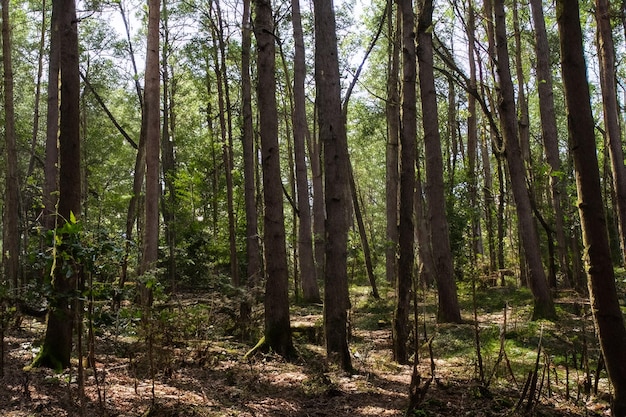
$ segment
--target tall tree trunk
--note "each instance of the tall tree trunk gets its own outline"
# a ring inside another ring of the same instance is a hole
[[[177,284],[176,275],[176,258],[175,254],[176,240],[176,191],[175,187],[176,165],[174,153],[174,102],[174,89],[169,61],[170,55],[170,43],[169,14],[167,0],[163,0],[162,14],[163,25],[162,69],[163,87],[163,126],[161,134],[161,152],[163,179],[165,190],[161,203],[165,230],[165,236],[168,249],[167,276],[171,291],[175,293]]]
[[[145,211],[142,246],[142,255],[140,267],[140,274],[144,274],[156,267],[158,258],[159,212],[159,200],[161,192],[159,171],[160,137],[160,67],[159,60],[160,38],[159,34],[160,24],[160,0],[149,0],[148,26],[144,100],[143,124],[145,128]],[[152,302],[152,296],[150,288],[142,288],[142,305],[149,306]]]
[[[76,12],[74,0],[53,2],[53,12],[52,25],[58,25],[60,88],[60,115],[58,127],[59,161],[59,192],[57,224],[62,225],[72,223],[73,217],[78,218],[81,213],[81,170],[79,102],[80,91],[78,39]],[[53,292],[47,317],[47,327],[43,345],[39,354],[34,361],[33,366],[44,366],[60,370],[69,366],[72,347],[72,337],[75,311],[71,308],[76,289],[80,265],[74,264],[78,259],[69,260],[57,257],[56,268],[51,272],[54,276],[53,285]],[[64,241],[56,251],[70,253],[72,247]],[[73,238],[64,234],[60,239]]]
[[[36,158],[35,149],[37,145],[37,140],[39,132],[40,120],[41,87],[43,75],[43,64],[45,53],[45,46],[46,34],[48,30],[46,26],[47,5],[46,0],[42,0],[41,5],[42,14],[40,38],[39,43],[37,65],[37,77],[36,79],[33,118],[33,122],[31,138],[31,154],[29,160],[28,168],[26,176],[28,178],[33,174]]]
[[[246,224],[245,228],[246,234],[245,244],[246,250],[246,272],[244,281],[251,293],[251,297],[245,297],[240,306],[240,322],[243,336],[248,338],[252,304],[255,300],[255,289],[260,283],[262,271],[262,263],[258,232],[258,216],[256,200],[256,168],[257,162],[255,147],[252,105],[252,85],[250,73],[251,43],[252,32],[251,17],[251,0],[243,0],[242,33],[241,71],[242,83],[242,137],[243,159],[244,203]]]
[[[263,180],[263,193],[265,206],[264,233],[266,273],[265,308],[265,343],[276,352],[287,357],[292,356],[294,352],[291,334],[289,314],[288,275],[283,203],[283,193],[281,177],[278,135],[278,117],[276,99],[275,46],[274,27],[270,0],[255,0],[255,15],[254,28],[257,41],[257,68],[258,78],[257,95],[260,118],[260,127]]]
[[[321,277],[325,276],[325,264],[326,266],[325,255],[326,251],[325,246],[325,223],[326,219],[325,206],[324,180],[322,169],[322,144],[319,132],[312,134],[308,141],[311,164],[313,199],[312,205],[313,213],[313,229],[314,251],[316,270],[316,276]],[[317,98],[316,99],[316,115],[318,111]]]
[[[612,31],[610,9],[608,0],[595,0],[595,13],[597,25],[597,45],[600,64],[600,78],[602,94],[604,115],[604,122],[609,144],[609,153],[611,161],[611,169],[616,199],[617,215],[619,228],[620,246],[622,250],[622,263],[626,265],[626,167],[624,163],[624,155],[622,145],[619,110],[616,87],[615,60],[615,52]]]
[[[216,16],[211,20],[217,20],[213,25],[213,33],[215,68],[216,79],[218,94],[218,100],[220,131],[226,183],[229,242],[230,265],[231,281],[235,286],[239,286],[239,271],[236,241],[236,232],[233,185],[233,157],[232,130],[230,96],[227,79],[226,60],[226,46],[224,40],[224,33],[222,16],[219,1],[212,2],[217,10],[215,12]]]
[[[562,69],[568,115],[568,124],[571,147],[575,165],[579,212],[583,234],[591,308],[609,378],[613,386],[614,394],[612,405],[612,415],[616,417],[626,417],[626,348],[626,329],[617,294],[613,267],[607,233],[596,152],[594,125],[583,47],[578,2],[557,0],[557,18],[560,36]]]
[[[8,0],[2,0],[2,36],[4,100],[4,123],[6,168],[4,206],[2,254],[2,262],[5,282],[9,284],[13,290],[18,291],[18,282],[20,253],[19,218],[19,188],[15,123],[15,115],[13,87],[14,86],[12,61],[11,24]]]
[[[313,243],[309,186],[306,162],[306,139],[310,135],[307,123],[305,85],[306,70],[304,38],[302,26],[299,0],[292,0],[292,21],[295,47],[294,64],[293,94],[294,100],[292,117],[296,179],[297,185],[297,204],[299,216],[298,231],[298,257],[300,268],[301,282],[304,302],[317,303],[321,302],[314,260]]]
[[[461,318],[454,275],[454,269],[449,237],[449,230],[446,215],[446,207],[443,178],[443,168],[437,106],[437,99],[434,80],[432,34],[433,0],[424,0],[419,14],[417,30],[418,42],[417,55],[419,63],[419,82],[421,95],[422,113],[426,166],[428,206],[432,238],[431,244],[436,271],[436,279],[439,299],[438,308],[438,321],[460,323]]]
[[[60,30],[59,25],[60,14],[59,3],[55,2],[52,6],[52,15],[50,25],[50,38],[48,70],[46,132],[43,196],[44,211],[42,224],[46,230],[51,230],[55,228],[55,214],[58,201],[58,167],[59,101]]]
[[[480,216],[478,200],[478,188],[476,167],[477,163],[478,137],[476,99],[473,94],[468,94],[467,141],[467,165],[468,193],[470,209],[471,248],[473,264],[476,265],[479,257],[484,251],[481,243]],[[471,90],[476,92],[477,86],[476,66],[475,53],[475,14],[472,0],[470,0],[468,5],[467,16],[467,22],[468,50],[470,77],[469,81]]]
[[[542,0],[530,0],[534,27],[537,62],[536,66],[537,76],[537,86],[539,97],[539,107],[544,148],[546,159],[550,168],[549,177],[551,202],[554,213],[554,224],[560,268],[565,277],[566,285],[570,285],[573,281],[569,260],[568,246],[565,230],[562,196],[564,188],[561,179],[562,168],[559,153],[558,135],[554,103],[552,75],[550,65],[550,54],[542,4]]]
[[[347,270],[347,241],[350,222],[349,161],[348,157],[346,129],[342,113],[341,90],[334,8],[331,0],[314,0],[315,50],[315,76],[317,91],[317,106],[319,117],[319,135],[323,148],[326,220],[325,231],[325,270],[324,319],[327,354],[331,362],[339,364],[346,371],[352,371],[351,357],[348,349],[347,330],[347,312],[349,305]]]
[[[394,313],[393,332],[393,354],[396,361],[403,364],[408,362],[408,351],[407,346],[410,327],[409,323],[410,295],[413,283],[414,255],[414,195],[417,128],[416,113],[416,72],[415,23],[412,0],[401,0],[397,2],[400,10],[402,32],[402,83],[401,88],[400,161],[399,230],[398,240],[399,244],[398,274],[396,284],[396,304]]]
[[[549,289],[542,263],[537,229],[532,213],[531,203],[526,183],[525,169],[519,144],[513,85],[509,65],[509,56],[507,42],[506,26],[503,0],[496,0],[494,4],[498,71],[500,78],[499,105],[505,148],[505,152],[518,219],[518,224],[525,256],[529,269],[529,284],[534,297],[534,304],[533,319],[545,318],[550,319],[556,319],[556,313]]]
[[[401,20],[399,8],[395,8],[390,5],[387,9],[388,39],[389,39],[387,73],[387,99],[385,103],[387,130],[386,159],[386,247],[385,251],[386,263],[386,278],[388,283],[395,284],[398,271],[398,220],[399,148],[400,122],[399,71],[401,32],[400,24]]]

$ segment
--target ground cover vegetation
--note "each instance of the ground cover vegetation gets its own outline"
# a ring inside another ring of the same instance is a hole
[[[624,96],[622,51],[626,40],[626,2],[509,0],[336,2],[329,1],[109,0],[1,1],[2,13],[2,272],[0,291],[0,414],[10,416],[376,416],[626,415],[626,332],[623,315],[626,296],[626,170],[623,153]]]

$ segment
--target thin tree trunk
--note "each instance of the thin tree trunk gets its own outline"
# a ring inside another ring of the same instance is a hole
[[[50,24],[50,38],[48,70],[47,101],[46,138],[43,195],[44,212],[42,224],[46,230],[53,230],[55,227],[55,216],[58,199],[58,158],[59,104],[59,83],[60,37],[58,20],[60,12],[57,1],[53,5],[52,16]]]
[[[41,86],[43,75],[43,63],[45,52],[45,42],[47,30],[46,24],[47,6],[46,0],[42,0],[41,5],[42,14],[40,38],[39,44],[38,55],[37,73],[35,89],[35,98],[33,116],[33,124],[32,128],[30,156],[26,178],[28,178],[33,174],[36,157],[35,149],[37,144],[37,139],[39,131],[40,119]]]
[[[550,65],[550,54],[542,4],[542,0],[530,0],[534,25],[535,41],[537,60],[536,68],[538,81],[537,86],[539,97],[539,107],[545,155],[550,168],[549,177],[551,202],[554,213],[554,224],[560,268],[565,277],[566,285],[571,285],[573,281],[569,260],[568,245],[565,231],[562,195],[563,195],[562,170],[559,152],[558,135],[554,103],[552,75]]]
[[[515,108],[514,91],[510,72],[503,0],[497,0],[494,4],[498,70],[500,77],[499,107],[502,123],[506,157],[518,219],[518,224],[525,256],[529,269],[529,284],[534,297],[534,305],[533,318],[556,319],[556,313],[549,289],[542,263],[537,229],[532,214],[532,208],[526,182],[525,170],[518,138],[517,120]]]
[[[624,163],[624,155],[622,146],[619,111],[617,99],[615,65],[615,49],[613,39],[609,4],[609,0],[595,0],[595,13],[597,25],[597,45],[600,64],[600,79],[603,103],[605,129],[608,139],[614,190],[615,190],[620,246],[622,250],[622,263],[626,265],[626,167]]]
[[[232,132],[230,97],[228,85],[226,78],[226,47],[224,41],[224,35],[223,24],[219,1],[213,2],[216,9],[214,18],[217,22],[213,24],[213,37],[216,81],[218,93],[218,100],[219,118],[223,157],[227,196],[227,205],[230,264],[231,281],[235,286],[239,286],[239,268],[237,255],[234,204],[233,179]]]
[[[265,325],[265,343],[276,352],[287,357],[294,355],[289,316],[288,274],[281,175],[278,136],[278,117],[276,100],[275,41],[271,2],[267,0],[255,0],[255,17],[254,26],[257,42],[257,66],[258,80],[257,93],[260,118],[260,128],[263,176],[263,193],[265,206],[264,227],[264,238],[266,258]]]
[[[256,165],[256,158],[252,109],[252,86],[250,74],[250,57],[252,29],[250,11],[250,0],[244,0],[242,28],[242,102],[243,136],[242,135],[244,166],[244,198],[246,222],[246,250],[247,266],[246,281],[251,288],[260,282],[262,263],[258,232],[258,215],[256,201],[256,188],[255,183]]]
[[[478,200],[478,191],[476,167],[477,163],[478,140],[478,136],[476,104],[476,99],[472,94],[468,94],[467,141],[467,164],[468,192],[471,220],[470,219],[472,256],[473,264],[477,265],[478,257],[483,254],[480,225],[480,216]],[[475,15],[472,0],[470,0],[468,5],[467,16],[468,55],[469,59],[470,81],[470,89],[477,90],[476,64],[474,55],[475,51]]]
[[[176,258],[175,254],[176,240],[176,228],[175,224],[176,216],[176,191],[175,186],[176,166],[173,141],[174,131],[174,119],[173,112],[174,88],[171,80],[169,59],[170,55],[169,24],[169,13],[167,5],[167,0],[163,0],[162,14],[163,28],[162,68],[163,86],[163,125],[161,137],[161,153],[163,178],[165,190],[161,204],[165,229],[165,236],[168,249],[167,276],[172,292],[176,292]]]
[[[306,70],[304,38],[302,26],[299,0],[292,0],[292,20],[295,48],[294,63],[293,96],[294,100],[292,117],[296,179],[297,185],[297,201],[299,217],[298,230],[298,258],[300,266],[300,275],[304,301],[310,303],[317,303],[321,302],[320,294],[317,279],[313,249],[313,242],[309,185],[306,161],[306,139],[310,135],[307,123],[305,85]]]
[[[392,3],[387,7],[388,19],[387,17],[389,46],[387,70],[387,99],[385,103],[387,130],[386,159],[386,248],[385,252],[386,262],[386,278],[388,283],[395,284],[398,271],[398,233],[399,155],[400,117],[399,76],[401,29],[400,24],[401,20],[399,8],[393,8]],[[394,20],[394,10],[396,11]]]
[[[562,69],[568,115],[568,124],[571,147],[575,165],[579,212],[583,234],[591,308],[608,374],[613,387],[612,415],[616,417],[626,417],[626,348],[626,329],[617,294],[613,265],[611,259],[605,218],[602,214],[604,209],[600,185],[599,170],[596,154],[594,124],[585,63],[580,22],[578,1],[557,0],[557,18],[560,36]]]
[[[400,10],[402,32],[402,83],[401,88],[400,161],[399,230],[398,240],[399,244],[398,274],[396,284],[396,304],[394,313],[393,332],[393,359],[402,364],[408,363],[408,351],[407,347],[409,331],[410,293],[413,282],[414,256],[414,202],[416,147],[417,130],[416,111],[416,71],[415,24],[412,0],[401,0],[397,2]]]
[[[424,0],[419,14],[417,30],[418,42],[417,55],[419,63],[419,81],[421,96],[427,183],[426,193],[428,197],[428,211],[431,224],[432,240],[431,244],[436,271],[436,279],[439,299],[438,308],[438,321],[460,323],[461,318],[454,275],[454,269],[449,237],[449,230],[446,215],[446,207],[443,178],[443,166],[437,107],[437,99],[434,80],[432,34],[431,28],[432,24],[433,4],[432,0]]]
[[[14,88],[12,59],[11,24],[8,0],[2,0],[2,49],[3,55],[4,117],[5,153],[6,163],[3,229],[2,256],[2,262],[5,281],[11,286],[14,291],[18,291],[18,283],[20,252],[19,219],[19,184],[17,160],[18,162],[15,125]]]

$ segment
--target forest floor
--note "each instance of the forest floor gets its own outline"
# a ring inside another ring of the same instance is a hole
[[[298,307],[291,313],[298,359],[288,362],[270,353],[258,353],[249,360],[242,359],[252,344],[238,343],[233,336],[211,336],[220,323],[215,305],[205,304],[191,296],[179,298],[175,308],[162,310],[151,337],[137,330],[140,326],[136,318],[105,323],[95,322],[94,363],[84,359],[83,379],[79,378],[78,359],[73,359],[73,368],[61,374],[45,369],[24,370],[34,357],[45,330],[43,322],[24,317],[5,334],[5,355],[0,390],[0,415],[16,417],[37,416],[160,416],[236,416],[247,417],[298,416],[333,417],[404,416],[407,410],[413,366],[393,363],[391,353],[391,318],[388,300],[373,301],[362,288],[361,296],[352,301],[350,346],[355,373],[347,374],[327,364],[320,338],[321,306]],[[420,391],[424,396],[410,416],[501,416],[518,415],[561,416],[593,416],[610,415],[607,401],[609,388],[604,371],[596,381],[598,354],[589,315],[581,314],[579,300],[559,299],[559,323],[529,322],[528,293],[520,297],[514,289],[487,289],[480,295],[483,308],[477,312],[484,383],[480,383],[480,369],[475,341],[476,329],[472,307],[462,315],[468,324],[454,325],[435,325],[433,310],[428,307],[435,295],[425,296],[421,307],[419,363],[417,369],[421,377]],[[491,301],[496,305],[504,299],[512,303],[507,309],[489,308]],[[537,375],[535,387],[526,383],[529,375]],[[461,299],[464,306],[472,304],[468,299]]]

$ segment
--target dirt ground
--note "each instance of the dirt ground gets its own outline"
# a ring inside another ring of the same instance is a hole
[[[299,359],[289,363],[274,355],[259,354],[249,361],[242,360],[249,347],[227,339],[217,342],[188,340],[173,347],[153,347],[151,355],[146,355],[147,346],[135,338],[126,338],[103,334],[96,339],[96,360],[95,367],[85,361],[84,382],[78,379],[78,361],[74,360],[74,368],[61,375],[45,369],[24,370],[37,352],[32,343],[42,337],[45,328],[41,322],[24,319],[19,328],[9,331],[5,338],[4,374],[0,394],[0,415],[13,417],[40,416],[143,416],[214,416],[269,417],[278,416],[387,417],[404,416],[408,405],[412,367],[396,365],[391,359],[391,329],[355,331],[352,346],[353,362],[356,372],[351,375],[330,368],[325,364],[323,347],[296,337]],[[436,378],[425,391],[423,399],[411,416],[505,416],[524,413],[527,402],[521,402],[516,410],[523,384],[502,378],[484,391],[474,380],[472,360],[463,357],[452,360],[433,360],[436,370]],[[528,415],[555,416],[609,415],[607,403],[596,397],[566,400],[556,389],[549,394],[544,389]],[[431,361],[425,356],[418,367],[422,378],[421,388],[431,375]]]

